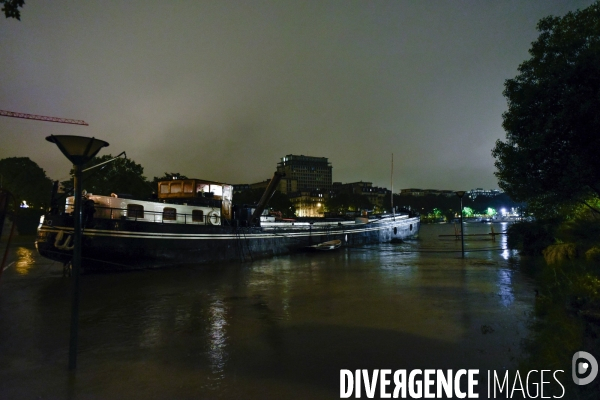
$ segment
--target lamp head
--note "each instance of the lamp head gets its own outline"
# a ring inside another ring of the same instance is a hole
[[[93,158],[100,150],[100,149],[109,145],[107,142],[93,138],[69,135],[53,135],[46,137],[46,140],[57,145],[63,154],[75,165],[81,166]]]
[[[466,192],[464,191],[457,191],[455,192],[458,197],[461,198],[463,197]]]

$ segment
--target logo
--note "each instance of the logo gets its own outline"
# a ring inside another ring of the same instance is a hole
[[[596,359],[591,354],[584,351],[579,351],[574,354],[572,360],[572,377],[575,384],[580,385],[586,385],[592,382],[596,377],[598,373],[598,363]],[[584,375],[588,374],[587,377],[582,378],[579,376],[584,376]]]

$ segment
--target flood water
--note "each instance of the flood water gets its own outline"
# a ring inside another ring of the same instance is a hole
[[[68,358],[70,311],[70,279],[62,277],[62,265],[38,257],[33,244],[17,238],[0,282],[0,399],[334,399],[340,396],[340,369],[478,368],[484,370],[514,369],[520,356],[520,341],[528,335],[527,325],[534,302],[533,284],[513,266],[516,254],[505,249],[506,237],[473,236],[465,239],[466,257],[461,259],[461,241],[438,235],[454,233],[452,224],[422,225],[419,239],[399,244],[388,244],[312,254],[299,254],[264,260],[207,267],[190,265],[182,268],[82,276],[77,372],[68,373]],[[490,224],[465,224],[465,234],[490,233]],[[494,224],[495,233],[506,230],[506,224]]]

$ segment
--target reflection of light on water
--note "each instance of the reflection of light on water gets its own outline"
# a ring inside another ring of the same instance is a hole
[[[147,322],[151,323],[146,327],[145,327],[141,336],[140,345],[141,347],[146,348],[155,347],[159,343],[160,335],[160,328],[158,320],[155,319]]]
[[[286,319],[289,319],[290,315],[290,282],[288,277],[286,275],[282,281],[281,303],[282,305],[283,313]]]
[[[180,307],[177,308],[175,315],[175,325],[177,329],[179,329],[183,328],[188,324],[191,317],[191,315],[190,311],[186,308],[180,306]]]
[[[143,325],[143,330],[140,339],[140,347],[147,348],[153,348],[159,346],[163,339],[163,333],[161,327],[162,315],[163,309],[165,311],[167,299],[163,297],[164,298],[157,298],[155,303],[151,303],[149,304],[141,310],[141,321]]]
[[[500,224],[501,226],[501,233],[505,233],[498,236],[500,239],[500,248],[504,249],[501,254],[502,258],[506,260],[508,260],[509,259],[511,255],[511,251],[508,250],[507,245],[507,236],[506,232],[509,224],[504,222]]]
[[[512,271],[504,269],[498,269],[498,279],[497,283],[499,291],[500,300],[503,306],[508,306],[514,302],[514,296],[512,288]]]
[[[218,373],[223,372],[227,360],[226,341],[226,329],[227,322],[225,318],[226,316],[226,311],[222,301],[218,300],[211,305],[209,312],[209,320],[210,324],[209,331],[209,356],[213,373]]]
[[[282,303],[283,313],[286,319],[289,319],[290,317],[290,309],[289,294],[287,293],[285,293],[285,297],[282,298]]]
[[[28,274],[34,263],[33,252],[28,249],[20,246],[17,250],[17,255],[18,259],[16,262],[15,270],[18,274],[23,275]]]

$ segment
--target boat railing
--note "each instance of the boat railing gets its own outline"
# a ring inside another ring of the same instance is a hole
[[[178,224],[207,225],[221,225],[221,216],[219,212],[212,211],[205,213],[201,209],[201,212],[195,214],[183,213],[179,212],[174,207],[166,211],[134,210],[123,208],[119,208],[100,206],[96,205],[93,218],[117,220],[122,220],[146,222]]]

